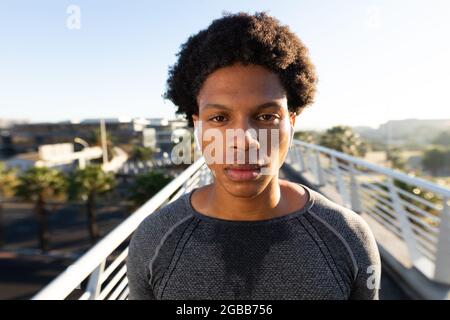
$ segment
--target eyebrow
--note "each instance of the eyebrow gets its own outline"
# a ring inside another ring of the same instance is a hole
[[[234,109],[229,107],[229,106],[218,104],[213,103],[211,104],[206,104],[204,108],[202,109],[213,109],[211,108],[218,109],[228,110],[230,111]],[[270,101],[257,106],[256,107],[257,110],[271,107],[282,108],[282,106],[278,103],[274,101]]]

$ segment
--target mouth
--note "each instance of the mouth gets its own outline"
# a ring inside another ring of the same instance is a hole
[[[262,166],[255,164],[235,164],[237,165],[231,165],[227,166],[224,170],[227,177],[234,181],[249,181],[257,179],[260,175]]]

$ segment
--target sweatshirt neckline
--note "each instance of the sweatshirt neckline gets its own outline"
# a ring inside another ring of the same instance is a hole
[[[259,220],[234,220],[224,219],[216,217],[208,216],[198,211],[192,206],[191,199],[193,193],[197,188],[193,189],[188,193],[184,195],[184,199],[187,207],[193,214],[193,215],[201,220],[211,222],[222,224],[235,225],[248,225],[246,226],[255,225],[268,224],[273,223],[280,222],[288,220],[293,219],[302,215],[312,208],[315,202],[313,192],[310,188],[302,184],[296,183],[305,189],[308,195],[308,199],[303,207],[289,213],[280,216],[267,219]]]

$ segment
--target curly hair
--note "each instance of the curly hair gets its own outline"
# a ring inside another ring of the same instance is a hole
[[[214,20],[207,28],[188,38],[177,54],[178,60],[173,66],[169,68],[166,92],[163,97],[172,101],[178,108],[176,113],[185,115],[191,127],[193,125],[192,114],[198,114],[197,96],[208,75],[220,68],[232,65],[236,63],[260,65],[267,68],[278,75],[281,83],[286,92],[289,111],[294,112],[299,115],[304,108],[313,102],[316,89],[317,77],[307,49],[301,41],[287,26],[281,25],[279,21],[264,12],[258,12],[253,15],[242,12],[234,14],[225,13],[222,18]]]

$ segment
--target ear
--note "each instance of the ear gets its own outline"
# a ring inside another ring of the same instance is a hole
[[[192,121],[193,119],[194,124],[199,120],[199,116],[197,114],[193,114],[192,117]]]
[[[290,112],[289,121],[290,119],[290,124],[294,127],[295,127],[295,123],[296,119],[297,116],[295,112]]]

